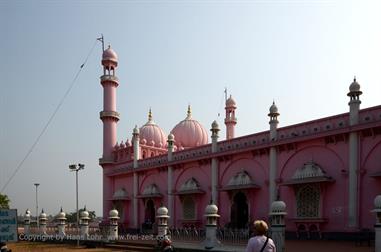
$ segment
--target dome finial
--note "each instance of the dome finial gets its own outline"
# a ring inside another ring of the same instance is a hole
[[[152,112],[151,107],[149,108],[148,121],[151,122],[152,120]]]
[[[356,76],[354,76],[354,82],[356,82]]]
[[[191,106],[192,105],[188,104],[187,114],[187,118],[185,119],[191,119]]]

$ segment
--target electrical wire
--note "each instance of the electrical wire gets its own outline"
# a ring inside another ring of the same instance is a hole
[[[10,177],[2,188],[0,193],[3,193],[6,188],[16,175],[18,171],[22,168],[22,164],[23,165],[39,142],[39,141],[46,131],[53,120],[66,99],[68,95],[74,86],[79,76],[82,71],[95,47],[98,40],[96,40],[91,48],[84,61],[80,66],[80,67],[65,93],[61,99],[57,106],[49,118],[47,122],[38,136],[24,157],[18,165]]]

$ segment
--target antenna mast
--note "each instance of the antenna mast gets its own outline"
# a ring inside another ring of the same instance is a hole
[[[102,43],[102,51],[104,51],[105,50],[104,45],[104,37],[102,33],[100,38],[98,38],[96,39]]]

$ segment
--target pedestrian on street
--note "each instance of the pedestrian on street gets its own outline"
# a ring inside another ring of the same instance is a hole
[[[268,226],[265,221],[261,220],[257,220],[255,221],[254,222],[254,237],[250,238],[247,245],[246,250],[246,252],[276,252],[276,248],[274,243],[272,239],[267,236],[266,235],[268,230]]]

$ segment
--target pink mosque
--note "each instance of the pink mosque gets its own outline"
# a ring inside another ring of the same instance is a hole
[[[278,199],[283,200],[287,206],[286,230],[297,234],[301,231],[322,234],[350,233],[363,229],[372,229],[376,219],[370,211],[373,207],[373,200],[381,189],[381,105],[360,110],[360,97],[362,93],[356,79],[349,86],[348,98],[349,112],[279,128],[278,124],[279,110],[273,102],[269,110],[269,130],[240,137],[235,137],[235,128],[237,121],[235,114],[237,107],[235,100],[230,95],[225,104],[226,115],[224,121],[226,129],[226,138],[220,141],[219,126],[214,120],[209,130],[193,118],[189,107],[185,118],[176,125],[168,135],[156,124],[150,110],[147,123],[140,127],[134,127],[131,140],[117,142],[117,124],[119,117],[116,107],[116,92],[119,82],[115,72],[118,62],[117,54],[110,47],[103,52],[102,62],[103,72],[100,81],[104,91],[104,107],[100,114],[103,125],[103,154],[99,161],[103,171],[103,216],[108,216],[108,212],[114,207],[120,212],[120,225],[129,230],[151,229],[154,225],[156,210],[163,204],[168,208],[170,217],[169,223],[170,227],[201,227],[205,224],[204,211],[205,207],[211,200],[218,206],[221,217],[218,222],[221,227],[236,228],[246,228],[254,219],[268,219],[269,209],[272,202]]]

